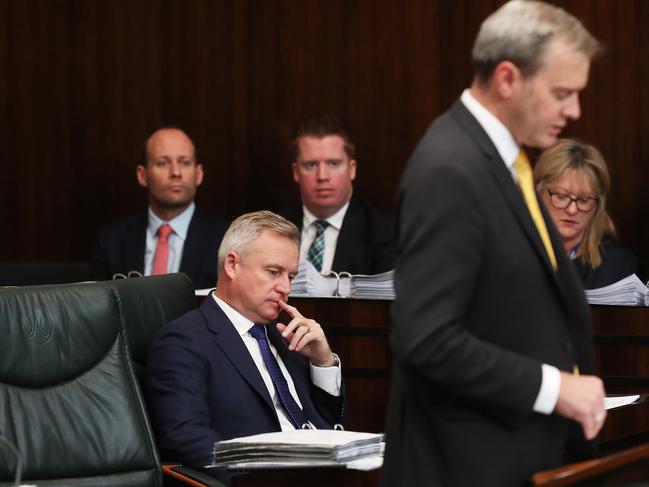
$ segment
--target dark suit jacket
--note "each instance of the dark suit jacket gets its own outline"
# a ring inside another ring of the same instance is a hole
[[[190,466],[202,467],[211,462],[211,452],[215,441],[267,432],[280,431],[280,425],[271,398],[251,356],[235,328],[211,296],[208,296],[199,309],[193,310],[160,329],[150,346],[147,362],[146,381],[147,398],[163,459],[174,460]],[[342,421],[344,395],[336,397],[313,385],[310,379],[310,372],[302,354],[289,351],[272,322],[267,328],[269,339],[273,343],[293,380],[306,417],[319,429],[330,429],[333,425]]]
[[[97,243],[92,268],[92,275],[94,280],[110,280],[115,273],[125,274],[133,270],[143,273],[148,219],[148,213],[144,211],[110,223],[102,227]],[[228,227],[228,223],[204,212],[196,207],[188,229],[179,271],[187,274],[191,279],[196,289],[211,288],[216,286],[217,274],[217,254],[223,236]]]
[[[602,262],[600,266],[596,268],[583,264],[579,257],[572,261],[575,268],[583,283],[584,289],[593,289],[606,286],[614,283],[634,273],[643,279],[643,275],[640,275],[638,258],[629,250],[616,240],[606,239],[600,245],[600,249],[602,257]]]
[[[394,227],[391,215],[381,212],[369,203],[353,196],[341,226],[331,270],[338,272],[345,271],[355,274],[376,274],[388,271],[394,268],[394,261],[396,248],[394,236]],[[301,204],[286,208],[277,212],[292,222],[301,230],[303,221],[303,209]]]
[[[511,175],[488,136],[460,101],[433,123],[413,153],[403,177],[398,194],[398,254],[395,273],[396,300],[393,309],[394,324],[391,339],[395,360],[387,429],[387,448],[383,474],[384,485],[509,487],[523,484],[535,471],[561,464],[570,426],[576,424],[558,416],[533,413],[533,406],[541,385],[543,362],[570,372],[577,363],[582,373],[592,373],[593,367],[589,313],[580,284],[546,211],[542,209],[558,262],[558,270],[554,272],[523,199]]]

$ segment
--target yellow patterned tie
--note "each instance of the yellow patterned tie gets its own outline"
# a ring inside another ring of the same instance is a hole
[[[518,175],[519,185],[530,213],[544,245],[547,253],[552,265],[553,269],[557,270],[557,261],[550,241],[549,234],[540,210],[534,187],[531,165],[523,149],[521,149],[514,163],[514,166]]]

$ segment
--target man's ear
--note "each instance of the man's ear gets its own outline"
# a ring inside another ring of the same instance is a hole
[[[353,181],[355,180],[356,176],[357,162],[353,159],[349,161],[350,169],[350,180]]]
[[[239,255],[235,252],[231,250],[226,256],[224,260],[223,269],[225,273],[230,279],[234,278],[238,270],[238,267],[240,263],[240,259]]]
[[[202,164],[197,163],[196,166],[196,179],[195,177],[197,187],[201,185],[203,181],[204,175],[204,168]]]
[[[522,74],[516,65],[510,61],[501,61],[496,67],[493,74],[492,82],[498,94],[504,99],[510,99],[518,93],[522,80]]]
[[[298,183],[299,185],[299,162],[295,161],[292,164],[292,173],[294,182]]]
[[[144,187],[148,187],[148,183],[146,171],[146,167],[140,164],[136,166],[136,177],[138,182],[140,186]]]

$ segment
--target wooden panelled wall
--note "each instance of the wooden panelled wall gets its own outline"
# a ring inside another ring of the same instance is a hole
[[[250,209],[276,208],[298,197],[290,175],[288,142],[295,122],[313,112],[328,111],[342,115],[357,136],[359,168],[355,191],[387,209],[392,205],[398,180],[409,154],[431,120],[447,108],[471,80],[469,54],[479,23],[502,2],[500,0],[0,0],[0,226],[0,260],[16,259],[89,260],[100,224],[146,205],[145,193],[135,182],[134,167],[141,159],[143,139],[162,123],[183,126],[194,138],[207,175],[198,199],[200,205],[229,219]],[[649,2],[645,0],[568,0],[556,2],[578,15],[607,48],[607,54],[593,67],[590,85],[582,96],[583,118],[566,132],[599,145],[610,164],[614,186],[610,206],[623,240],[648,263],[649,230],[645,187],[649,182]]]

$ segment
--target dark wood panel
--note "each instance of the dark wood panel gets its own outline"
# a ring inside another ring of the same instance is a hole
[[[273,2],[221,0],[152,0],[96,2],[73,0],[0,1],[0,153],[5,167],[0,183],[0,225],[11,233],[0,241],[2,259],[89,260],[98,228],[104,222],[145,205],[145,194],[135,183],[134,166],[141,158],[143,138],[162,123],[185,126],[196,140],[201,161],[206,164],[206,178],[198,202],[214,213],[231,218],[247,210],[282,206],[298,196],[290,175],[288,143],[293,126],[301,117],[316,111],[334,111],[346,118],[357,138],[359,167],[356,192],[389,209],[408,155],[431,120],[449,106],[471,79],[469,52],[479,24],[502,0],[412,0],[404,3],[387,0],[278,0]],[[593,66],[590,87],[582,94],[583,118],[567,132],[600,146],[610,164],[613,178],[611,209],[624,240],[647,261],[649,239],[643,183],[649,180],[649,145],[643,143],[649,128],[649,30],[641,23],[649,17],[649,3],[642,0],[568,0],[555,2],[578,14],[607,48],[607,53]]]

